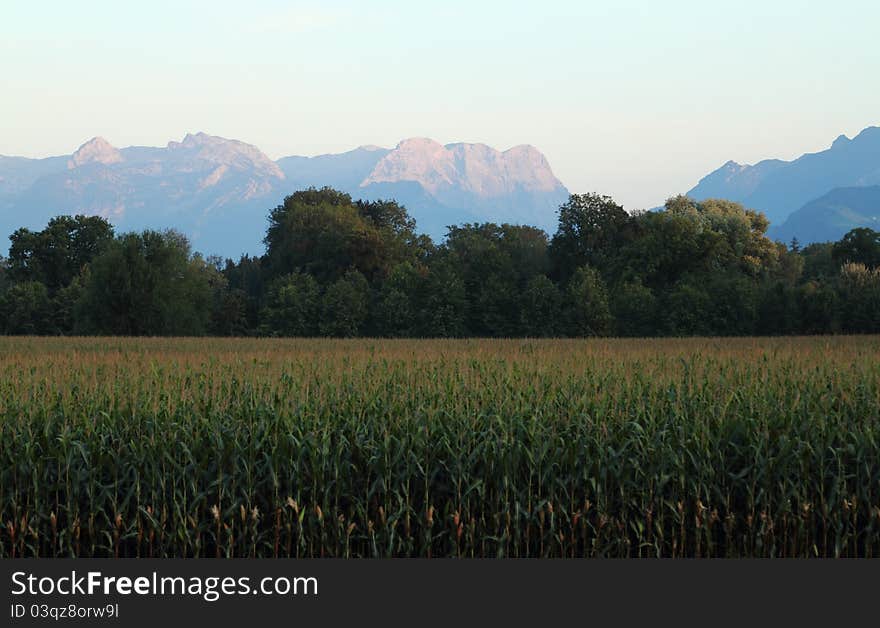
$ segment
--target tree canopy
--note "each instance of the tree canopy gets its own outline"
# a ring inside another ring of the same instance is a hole
[[[838,242],[790,246],[768,239],[766,217],[729,200],[672,197],[660,211],[629,213],[612,199],[598,194],[574,195],[559,209],[559,225],[552,238],[536,227],[488,223],[453,225],[439,244],[420,234],[405,208],[392,200],[363,201],[333,189],[295,191],[269,213],[265,256],[222,260],[193,253],[185,237],[173,231],[116,234],[102,218],[58,216],[41,231],[21,229],[12,234],[8,258],[0,258],[0,334],[242,335],[297,336],[517,337],[790,334],[880,332],[880,233],[867,229],[854,229]]]

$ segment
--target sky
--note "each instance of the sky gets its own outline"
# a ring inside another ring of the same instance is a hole
[[[788,159],[827,148],[840,133],[851,137],[867,126],[880,125],[880,46],[877,42],[880,6],[876,0],[809,4],[802,0],[670,1],[398,1],[151,0],[147,2],[3,0],[0,6],[0,154],[36,157],[70,153],[91,137],[101,135],[116,146],[161,145],[197,130],[255,144],[271,157],[341,152],[367,143],[391,147],[405,137],[424,136],[443,142],[482,142],[500,149],[530,143],[545,153],[555,173],[571,191],[608,193],[631,210],[656,206],[669,196],[689,190],[703,176],[730,159],[746,164],[772,157]]]

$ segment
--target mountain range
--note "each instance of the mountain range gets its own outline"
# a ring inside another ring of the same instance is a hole
[[[871,227],[880,231],[880,127],[868,127],[852,139],[841,134],[827,150],[804,155],[792,161],[770,159],[751,165],[743,165],[730,161],[702,179],[687,195],[698,200],[721,198],[736,201],[766,214],[771,224],[768,236],[787,242],[796,237],[801,243],[837,240],[853,227]]]
[[[348,152],[311,157],[291,156],[273,161],[252,144],[196,132],[162,147],[117,148],[97,136],[69,155],[37,159],[0,156],[0,237],[22,227],[41,229],[52,216],[63,214],[102,215],[120,231],[173,227],[188,235],[197,251],[234,257],[242,253],[260,254],[269,211],[296,189],[330,186],[366,200],[394,199],[406,206],[420,231],[441,240],[449,224],[486,221],[535,225],[552,233],[556,226],[556,208],[569,197],[567,188],[555,177],[545,156],[532,146],[521,145],[502,152],[482,144],[459,143],[443,145],[427,138],[409,138],[392,148],[365,145]],[[852,228],[865,226],[880,230],[880,127],[868,127],[852,139],[842,135],[826,150],[804,155],[790,162],[771,158],[749,166],[730,161],[700,180],[687,194],[695,199],[726,198],[766,213],[771,222],[769,237],[787,242],[795,237],[803,243],[836,240]]]
[[[544,155],[532,146],[521,145],[502,152],[482,144],[441,144],[426,138],[405,139],[392,149],[365,145],[349,152],[312,157],[292,156],[273,161],[253,145],[196,132],[162,147],[115,147],[101,137],[90,139],[71,155],[41,159],[0,156],[0,234],[7,235],[19,227],[42,228],[50,217],[61,214],[102,215],[120,231],[173,227],[188,235],[197,251],[234,257],[242,253],[259,254],[270,210],[296,189],[330,186],[367,200],[392,198],[405,205],[416,221],[418,230],[437,239],[444,237],[446,225],[477,221],[487,221],[532,224],[552,232],[556,223],[556,210],[569,193],[553,173]]]

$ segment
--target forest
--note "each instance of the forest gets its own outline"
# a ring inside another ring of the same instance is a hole
[[[739,336],[880,332],[880,233],[866,228],[853,229],[837,242],[809,244],[771,242],[766,216],[730,201],[672,197],[661,211],[630,213],[612,199],[598,194],[573,195],[559,208],[557,230],[552,236],[535,227],[488,223],[451,226],[440,244],[421,234],[404,207],[393,201],[361,201],[328,187],[294,192],[269,213],[264,256],[225,260],[193,252],[187,238],[174,230],[115,233],[111,224],[99,216],[57,216],[41,232],[21,228],[11,235],[8,255],[0,258],[0,335],[436,337]]]

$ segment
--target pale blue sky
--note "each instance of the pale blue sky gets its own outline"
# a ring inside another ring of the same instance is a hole
[[[789,157],[826,148],[840,132],[852,136],[865,126],[880,124],[880,4],[874,0],[821,3],[761,0],[718,3],[705,1],[420,1],[322,2],[155,0],[147,2],[3,0],[0,11],[0,154],[35,156],[68,153],[96,134],[118,145],[160,145],[197,130],[254,143],[272,157],[342,151],[364,143],[391,146],[407,136],[428,136],[443,142],[483,142],[502,149],[521,143],[534,144],[546,154],[555,172],[572,191],[611,193],[629,208],[649,207],[695,184],[698,178],[730,158],[747,163],[766,157]]]

